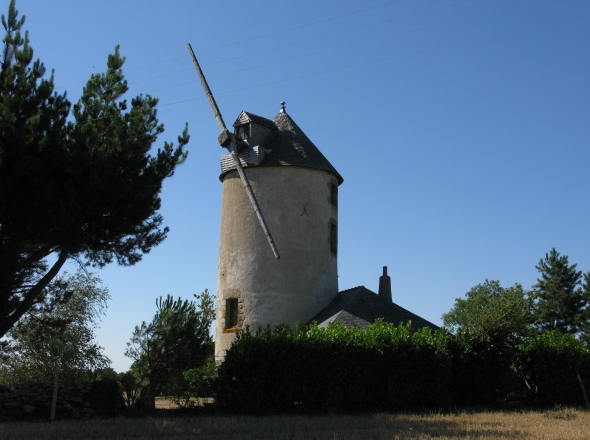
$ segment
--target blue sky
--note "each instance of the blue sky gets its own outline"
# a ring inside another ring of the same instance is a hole
[[[580,0],[498,1],[361,0],[279,2],[263,1],[61,1],[17,0],[17,9],[24,15],[34,53],[55,73],[55,85],[76,102],[89,75],[104,70],[107,56],[120,43],[131,97],[145,92],[160,98],[159,117],[166,128],[157,145],[174,140],[188,121],[191,138],[188,159],[164,185],[161,212],[171,230],[167,240],[133,267],[110,266],[98,273],[113,296],[97,334],[116,371],[126,371],[131,361],[122,355],[135,325],[154,316],[156,298],[168,294],[189,298],[207,288],[215,293],[221,198],[218,129],[185,46],[191,42],[228,126],[244,110],[272,119],[286,100],[288,113],[345,178],[339,196],[339,284],[341,290],[361,285],[376,291],[383,265],[390,269],[394,302],[437,324],[459,296],[484,279],[498,279],[505,287],[518,282],[529,289],[536,281],[535,265],[553,246],[584,270],[590,270],[589,140],[590,100],[590,2]],[[8,1],[2,1],[2,13],[6,13]]]

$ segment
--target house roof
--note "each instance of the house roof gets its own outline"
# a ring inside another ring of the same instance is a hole
[[[384,321],[396,324],[405,323],[410,320],[414,329],[419,329],[424,327],[428,327],[434,330],[439,329],[439,327],[400,306],[381,297],[363,286],[359,286],[351,289],[340,292],[330,304],[313,318],[309,322],[317,321],[319,327],[325,327],[331,322],[337,322],[346,327],[365,327],[375,322],[378,318],[382,318]]]
[[[262,142],[261,146],[270,151],[258,166],[299,166],[327,171],[334,174],[338,180],[338,184],[343,183],[343,178],[326,158],[290,117],[286,112],[280,111],[272,122],[273,122],[277,130],[270,133],[266,140]]]

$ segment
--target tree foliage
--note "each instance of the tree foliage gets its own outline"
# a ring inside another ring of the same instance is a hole
[[[206,289],[201,295],[194,295],[198,302],[186,300],[174,299],[170,294],[165,298],[160,297],[156,302],[157,311],[152,321],[148,323],[144,321],[140,326],[136,326],[132,336],[127,345],[126,355],[134,360],[133,371],[149,385],[154,395],[159,395],[166,386],[181,379],[184,371],[197,368],[204,364],[212,352],[212,340],[209,330],[214,318],[213,298]]]
[[[532,322],[532,297],[518,284],[504,289],[497,280],[486,280],[475,286],[466,293],[465,298],[456,298],[454,307],[447,313],[442,316],[444,327],[455,334],[454,342],[449,346],[453,361],[453,395],[456,403],[465,404],[487,404],[495,401],[515,387],[516,376],[510,365],[516,354],[516,346],[534,333]]]
[[[9,347],[3,369],[3,382],[20,383],[27,381],[52,381],[55,366],[60,363],[60,380],[89,380],[93,378],[93,371],[108,367],[110,360],[102,354],[102,348],[96,343],[94,331],[98,321],[105,311],[109,297],[108,290],[100,285],[100,278],[79,270],[75,275],[68,277],[67,273],[53,281],[43,292],[41,296],[42,301],[33,306],[28,312],[9,333]]]
[[[485,280],[484,284],[479,284],[470,289],[463,298],[456,298],[454,307],[447,313],[442,315],[443,323],[445,328],[455,334],[467,334],[491,341],[504,341],[508,344],[512,345],[520,341],[525,337],[532,334],[532,312],[533,300],[529,294],[518,284],[508,288],[503,288],[497,280]]]
[[[533,286],[536,297],[536,303],[534,313],[537,325],[543,331],[549,331],[554,330],[561,333],[577,335],[584,330],[590,319],[590,292],[588,288],[590,274],[576,270],[577,264],[569,264],[567,255],[561,256],[554,248],[535,266],[541,276],[537,280],[537,284]]]
[[[168,231],[160,214],[160,193],[164,179],[173,175],[176,167],[187,157],[184,148],[189,139],[187,128],[178,138],[178,147],[167,142],[151,156],[150,151],[164,129],[156,117],[157,99],[147,95],[133,98],[129,106],[124,96],[129,89],[122,71],[124,60],[117,45],[114,53],[108,56],[106,73],[91,75],[69,119],[72,106],[67,97],[54,91],[53,72],[48,78],[42,61],[34,60],[27,33],[23,34],[24,16],[20,20],[13,0],[2,22],[6,32],[3,42],[0,77],[0,214],[0,338],[33,306],[45,287],[55,278],[66,261],[73,257],[99,268],[115,260],[122,265],[131,265],[164,240]]]

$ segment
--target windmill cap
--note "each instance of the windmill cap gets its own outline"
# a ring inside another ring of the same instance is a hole
[[[262,161],[255,167],[274,166],[296,166],[327,171],[335,176],[339,185],[343,183],[343,178],[334,167],[285,111],[285,102],[281,102],[281,109],[272,121],[263,117],[244,111],[240,115],[234,124],[234,127],[242,125],[246,122],[270,129],[270,133],[260,142],[260,146],[267,152]],[[223,180],[224,176],[233,169],[233,167],[222,172],[219,180]]]
[[[262,161],[259,166],[298,166],[327,171],[335,175],[339,185],[343,182],[343,178],[334,167],[285,111],[280,111],[272,121],[278,130],[272,132],[260,145],[266,149],[271,151]]]

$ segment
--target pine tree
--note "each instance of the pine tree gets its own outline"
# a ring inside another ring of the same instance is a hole
[[[156,301],[157,311],[152,321],[148,323],[144,321],[140,326],[136,326],[131,338],[127,345],[125,355],[133,359],[132,370],[148,384],[156,396],[166,387],[182,378],[184,371],[200,367],[205,364],[213,352],[212,340],[209,330],[215,316],[213,299],[206,288],[202,295],[194,295],[196,301],[183,300],[179,298],[175,300],[170,294]]]
[[[122,72],[124,60],[117,48],[108,58],[106,73],[91,75],[80,99],[73,107],[73,120],[68,121],[71,105],[64,94],[54,92],[53,75],[45,79],[45,66],[38,60],[33,62],[33,50],[29,44],[28,33],[23,34],[24,16],[20,19],[13,0],[6,16],[2,15],[2,23],[6,31],[0,64],[0,338],[6,334],[39,299],[43,291],[58,274],[66,261],[73,258],[98,268],[115,261],[122,265],[132,265],[165,239],[168,231],[159,212],[161,202],[159,196],[164,179],[173,176],[176,167],[187,157],[183,148],[189,141],[187,129],[178,137],[178,147],[167,142],[151,156],[154,144],[164,130],[156,116],[157,98],[140,95],[132,99],[129,108],[124,96],[129,89]]]
[[[536,323],[540,329],[544,331],[555,330],[562,333],[571,334],[578,334],[587,317],[588,311],[589,299],[580,286],[582,272],[576,270],[577,264],[569,264],[568,256],[562,256],[553,248],[550,253],[546,254],[544,259],[540,260],[536,268],[542,276],[537,279],[537,284],[533,286],[536,297],[536,301],[534,313]]]

